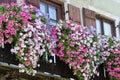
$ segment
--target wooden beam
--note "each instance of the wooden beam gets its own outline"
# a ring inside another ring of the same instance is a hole
[[[61,77],[58,77],[51,74],[46,74],[42,72],[39,72],[35,75],[37,76],[34,76],[34,78],[38,78],[39,79],[40,78],[42,80],[69,80],[69,79]],[[10,70],[15,71],[19,69],[17,65],[10,64],[10,65],[6,63],[0,62],[0,72],[1,70],[4,74],[4,71],[6,73],[10,71]],[[25,77],[23,78],[27,77],[25,78],[31,78],[29,80],[33,77],[33,76],[32,76],[22,73],[17,74],[19,73],[15,74],[21,77]]]

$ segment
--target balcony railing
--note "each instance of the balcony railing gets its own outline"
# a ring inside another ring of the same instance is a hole
[[[49,63],[44,61],[40,59],[38,63],[39,65],[40,63],[40,67],[38,67],[36,68],[38,72],[42,72],[46,74],[51,74],[58,77],[73,78],[76,80],[77,80],[77,77],[73,75],[72,69],[70,69],[68,65],[66,65],[63,61],[59,60],[59,59],[57,56],[56,63]],[[19,62],[16,58],[15,54],[11,54],[10,49],[11,49],[11,45],[10,44],[6,44],[4,48],[1,48],[0,46],[0,62],[4,62],[5,63],[17,65]],[[105,71],[104,72],[104,68],[103,64],[99,66],[98,70],[100,74],[99,76],[95,76],[90,79],[92,80],[109,80]]]
[[[73,75],[72,69],[70,69],[68,65],[67,65],[62,61],[59,60],[59,58],[57,58],[57,62],[55,63],[50,63],[43,61],[39,61],[38,64],[40,64],[40,67],[37,67],[37,70],[43,72],[47,74],[51,74],[55,76],[58,76],[59,78],[59,76],[67,78],[72,78],[77,79],[76,76]]]
[[[77,78],[71,74],[73,74],[71,69],[70,69],[68,65],[67,65],[62,61],[58,60],[60,59],[58,57],[57,60],[56,64],[54,63],[49,63],[44,61],[40,59],[38,63],[39,65],[40,63],[40,67],[35,68],[38,69],[36,70],[42,72],[46,74],[47,73],[49,73],[53,75],[58,77],[61,76],[67,78],[72,78],[70,77],[75,78]],[[10,49],[11,49],[11,45],[9,44],[5,44],[4,48],[0,47],[0,62],[7,63],[9,64],[7,65],[11,64],[18,65],[19,62],[16,58],[15,54],[11,54]]]
[[[8,44],[5,44],[4,48],[0,47],[0,62],[8,63],[9,64],[13,64],[17,65],[19,61],[16,59],[15,54],[11,54],[10,49],[11,49],[11,45],[7,43]]]

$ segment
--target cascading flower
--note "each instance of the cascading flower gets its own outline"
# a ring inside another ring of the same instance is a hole
[[[5,44],[9,42],[10,44],[13,43],[14,43],[14,47],[11,50],[12,53],[16,54],[17,57],[19,61],[19,71],[22,72],[27,72],[25,73],[35,75],[36,71],[34,70],[37,66],[37,62],[38,62],[40,56],[42,56],[45,51],[45,36],[46,24],[44,24],[45,18],[40,16],[38,18],[35,13],[36,8],[35,8],[32,6],[31,5],[29,6],[25,4],[24,4],[20,6],[16,3],[6,4],[5,3],[0,6],[1,9],[0,10],[1,11],[0,18],[0,23],[1,21],[0,28],[0,45]],[[44,21],[42,21],[42,18],[44,18]],[[5,7],[6,6],[8,7]]]
[[[23,30],[22,34],[21,32],[20,35],[19,44],[18,44],[10,51],[16,54],[20,61],[20,64],[22,64],[26,67],[20,68],[20,71],[25,72],[29,74],[31,74],[35,75],[34,71],[35,72],[37,71],[33,70],[33,69],[37,67],[37,63],[39,59],[40,55],[41,57],[45,51],[44,41],[45,35],[42,33],[44,33],[42,24],[40,25],[36,24],[37,22],[35,24],[36,26],[28,24],[27,27],[24,27]]]
[[[100,74],[97,71],[98,66],[106,60],[106,55],[107,54],[110,54],[109,51],[107,51],[109,47],[107,44],[109,39],[106,37],[92,33],[91,32],[86,30],[87,28],[84,27],[76,24],[70,20],[65,22],[61,21],[57,24],[56,23],[55,28],[52,28],[52,33],[51,33],[54,38],[56,42],[56,48],[53,50],[56,55],[60,57],[60,59],[61,59],[71,66],[74,72],[74,75],[77,75],[80,80],[87,80],[91,78],[94,74]],[[107,53],[105,54],[103,53]],[[107,55],[108,56],[110,55]]]
[[[105,63],[106,67],[106,69],[110,77],[110,80],[114,80],[112,79],[116,80],[120,80],[120,41],[116,40],[118,39],[110,38],[109,43],[110,49],[109,50],[110,54],[107,59]]]
[[[71,20],[65,21],[61,21],[57,24],[51,27],[51,26],[43,13],[40,12],[40,10],[36,10],[36,7],[29,5],[24,4],[21,6],[15,3],[7,4],[3,3],[0,7],[0,46],[7,43],[12,43],[15,45],[14,46],[11,50],[12,53],[16,54],[17,57],[19,61],[19,71],[21,72],[25,72],[25,73],[34,75],[38,72],[34,69],[37,67],[37,63],[40,57],[47,54],[52,56],[57,55],[60,59],[64,61],[72,67],[74,74],[78,76],[79,80],[88,80],[95,74],[100,75],[97,71],[98,66],[103,63],[107,66],[106,67],[107,71],[112,78],[109,79],[114,80],[119,80],[120,78],[120,49],[120,41],[116,39],[101,35],[95,33],[94,29],[90,30],[88,28],[78,25]]]

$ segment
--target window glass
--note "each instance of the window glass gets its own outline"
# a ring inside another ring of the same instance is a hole
[[[100,20],[97,19],[96,22],[96,30],[98,34],[100,33],[101,35],[101,24]]]
[[[40,9],[45,15],[47,12],[47,5],[44,3],[40,2]]]
[[[57,19],[57,18],[56,15],[57,17],[56,12],[56,8],[52,6],[49,5],[49,15],[50,19],[58,20]]]
[[[56,21],[54,20],[50,20],[50,24],[52,25],[55,25],[56,23]]]
[[[42,2],[40,2],[40,10],[46,15],[48,15],[48,17],[50,20],[50,24],[52,25],[56,24],[57,18],[57,11],[56,7],[52,6]]]
[[[104,31],[104,35],[111,36],[112,38],[112,35],[111,32],[112,34],[111,29],[111,25],[109,23],[105,22],[103,24]]]

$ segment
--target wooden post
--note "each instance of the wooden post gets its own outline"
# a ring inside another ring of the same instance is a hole
[[[2,37],[2,48],[4,48],[4,37]]]

